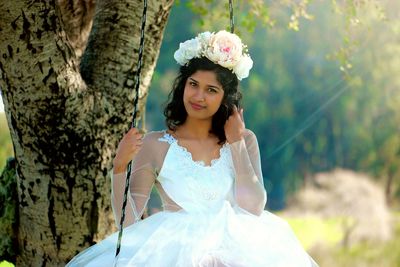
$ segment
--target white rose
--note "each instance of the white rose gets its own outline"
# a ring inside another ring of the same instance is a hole
[[[242,56],[238,63],[234,66],[233,71],[237,76],[239,80],[242,80],[244,78],[248,77],[250,69],[252,68],[253,64],[253,62],[250,56],[249,55],[246,55]]]
[[[184,55],[184,54],[183,50],[179,49],[176,51],[175,51],[174,55],[174,59],[176,60],[178,64],[183,65],[184,65],[188,62]]]
[[[198,34],[197,38],[200,43],[202,47],[202,49],[206,49],[210,41],[210,39],[212,35],[212,33],[211,33],[207,31],[208,32],[205,32]]]
[[[242,55],[243,49],[243,45],[240,39],[237,35],[230,33],[226,31],[219,31],[219,32],[211,36],[210,41],[209,47],[206,52],[206,56],[212,61],[226,68],[231,69],[235,66],[240,59]]]
[[[177,62],[181,65],[185,65],[190,60],[195,57],[199,57],[201,49],[201,44],[200,44],[198,39],[194,38],[196,39],[191,39],[184,42],[185,43],[180,43],[179,49],[174,53],[174,57]]]

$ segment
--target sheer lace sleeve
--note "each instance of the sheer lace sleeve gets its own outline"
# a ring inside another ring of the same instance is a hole
[[[243,140],[235,142],[230,145],[231,147],[232,158],[236,174],[235,187],[235,198],[239,205],[241,207],[254,214],[258,214],[263,210],[266,203],[266,192],[263,186],[263,180],[259,149],[257,139],[253,131],[247,130]]]
[[[141,149],[135,157],[132,163],[132,168],[130,182],[130,191],[128,197],[124,227],[140,220],[145,210],[153,186],[156,178],[157,171],[160,167],[160,155],[163,153],[159,151],[156,152],[157,146],[157,133],[153,132],[146,135],[143,140],[143,144]],[[121,173],[112,175],[112,206],[116,223],[119,227],[122,208],[123,197],[126,177],[126,173]]]

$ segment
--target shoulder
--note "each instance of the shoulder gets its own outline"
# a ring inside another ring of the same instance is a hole
[[[145,133],[143,137],[143,147],[145,147],[147,149],[157,148],[157,145],[158,147],[160,143],[159,140],[161,138],[165,135],[165,131],[152,131]]]
[[[246,128],[244,132],[244,135],[243,136],[246,142],[249,141],[253,140],[257,140],[257,138],[255,134],[252,130]]]
[[[165,135],[165,131],[152,131],[145,133],[143,137],[143,143],[138,155],[137,158],[141,158],[146,160],[147,162],[151,162],[153,163],[155,167],[160,166],[160,161],[162,158],[161,156],[166,154],[166,153],[168,149],[168,143],[162,142],[160,142],[160,139]]]
[[[143,141],[146,142],[156,142],[162,137],[165,135],[165,131],[150,131],[144,135]]]
[[[258,143],[257,138],[255,134],[252,130],[248,129],[245,129],[244,135],[243,135],[245,143],[247,148],[257,147],[258,149]]]

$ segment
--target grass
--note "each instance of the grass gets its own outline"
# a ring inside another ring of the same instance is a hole
[[[341,221],[341,218],[335,218],[323,220],[319,218],[313,217],[309,217],[305,218],[294,218],[286,219],[305,249],[308,250],[316,243],[337,244],[342,240],[343,236],[340,225]]]
[[[14,267],[14,265],[6,261],[2,261],[1,263],[0,261],[0,267]]]
[[[340,241],[343,236],[340,230],[340,225],[343,218],[339,218],[326,220],[322,220],[317,218],[286,218],[286,219],[305,248],[320,266],[327,267],[400,267],[400,212],[393,213],[394,217],[395,228],[393,238],[387,242],[370,242],[358,243],[346,248],[340,245]]]

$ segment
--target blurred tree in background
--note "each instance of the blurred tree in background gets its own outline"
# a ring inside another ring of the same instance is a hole
[[[378,2],[374,1],[356,2],[323,1],[296,5],[290,2],[272,1],[258,9],[258,19],[252,10],[259,1],[239,2],[241,9],[236,14],[237,30],[248,46],[255,63],[249,78],[240,83],[244,96],[244,108],[247,127],[255,131],[259,139],[265,183],[269,192],[268,206],[272,209],[284,208],[287,193],[291,194],[300,188],[314,172],[331,170],[337,166],[370,173],[386,186],[388,201],[400,195],[400,137],[399,132],[400,116],[400,75],[400,41],[400,30],[399,3],[395,1]],[[174,8],[167,26],[158,64],[154,74],[147,104],[147,127],[152,130],[165,128],[160,105],[165,101],[178,67],[172,60],[178,43],[194,37],[197,32],[205,30],[216,31],[222,28],[228,28],[228,16],[226,3],[213,1],[182,1],[181,5]],[[190,21],[191,27],[178,27],[182,21]],[[192,9],[198,16],[186,13],[186,6]],[[214,5],[217,11],[206,9],[210,5]]]

